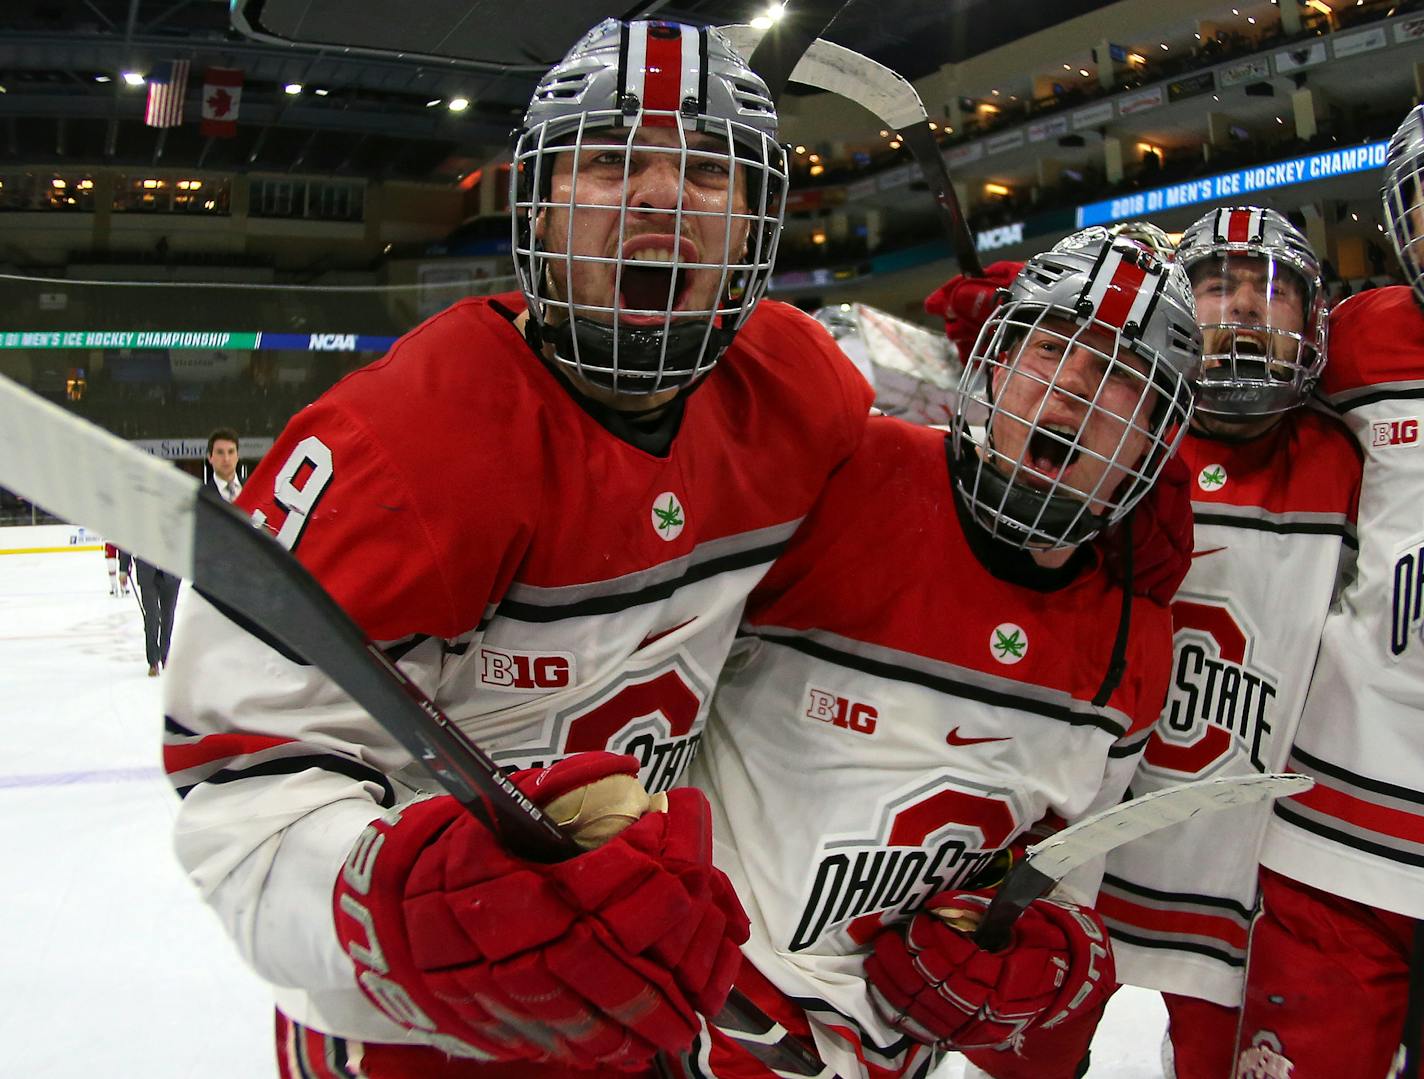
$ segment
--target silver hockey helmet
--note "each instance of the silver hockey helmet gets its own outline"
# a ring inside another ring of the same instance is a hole
[[[1320,264],[1306,237],[1276,210],[1243,206],[1215,210],[1198,219],[1184,233],[1175,258],[1191,280],[1203,336],[1203,363],[1194,376],[1198,411],[1225,420],[1246,420],[1283,413],[1303,403],[1311,393],[1326,362],[1327,313]]]
[[[1107,229],[1112,237],[1122,237],[1133,240],[1145,246],[1164,261],[1172,261],[1175,248],[1168,233],[1157,225],[1145,220],[1135,220],[1114,224]]]
[[[1190,286],[1182,269],[1157,257],[1136,241],[1112,238],[1104,228],[1094,227],[1076,234],[1029,260],[981,331],[961,378],[952,438],[956,487],[977,521],[995,537],[1013,546],[1043,550],[1073,548],[1125,516],[1149,489],[1178,442],[1191,414],[1189,375],[1200,362],[1200,342]]]
[[[713,366],[766,290],[782,225],[787,179],[786,151],[776,142],[777,116],[766,86],[716,29],[660,21],[606,19],[583,37],[539,82],[515,142],[511,183],[513,255],[536,341],[552,341],[557,361],[586,380],[620,394],[645,395],[689,384]]]
[[[1409,112],[1388,143],[1382,198],[1387,231],[1418,302],[1424,306],[1424,105],[1416,105]]]

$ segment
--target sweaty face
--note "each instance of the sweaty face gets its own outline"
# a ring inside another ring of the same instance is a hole
[[[1088,502],[1094,513],[1104,512],[1106,504],[1142,462],[1152,441],[1151,415],[1158,396],[1148,380],[1148,362],[1118,341],[1116,332],[1102,323],[1083,328],[1068,319],[1049,316],[1038,319],[1017,348],[1001,353],[992,370],[993,408],[989,421],[991,460],[1012,481]]]
[[[1238,364],[1251,366],[1256,370],[1237,369],[1242,376],[1263,377],[1267,358],[1299,362],[1300,336],[1305,328],[1308,288],[1296,272],[1275,259],[1233,254],[1217,259],[1206,259],[1192,266],[1190,273],[1203,338],[1204,370],[1230,362],[1222,357],[1237,356]],[[1278,377],[1289,378],[1289,373],[1272,370]],[[1251,363],[1251,357],[1261,357],[1259,363]]]
[[[600,322],[658,326],[664,324],[667,311],[707,315],[716,311],[729,277],[727,266],[744,260],[750,226],[747,214],[747,163],[731,160],[728,138],[671,128],[639,127],[630,143],[626,132],[604,128],[584,133],[582,143],[557,154],[548,203],[536,219],[534,233],[539,250],[569,258],[546,258],[547,284],[554,299],[572,300],[577,314]]]
[[[214,442],[208,456],[208,461],[218,479],[225,483],[231,480],[235,474],[238,461],[238,449],[237,444],[229,440],[219,439]]]

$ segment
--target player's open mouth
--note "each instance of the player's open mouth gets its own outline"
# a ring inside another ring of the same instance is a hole
[[[618,304],[621,312],[658,312],[683,309],[694,272],[686,268],[686,264],[697,261],[696,248],[687,238],[679,240],[670,235],[637,237],[627,242],[622,252],[623,262],[619,284]],[[657,314],[624,314],[619,315],[622,321],[635,324],[654,324],[664,320]]]
[[[1026,456],[1027,462],[1035,472],[1050,480],[1057,480],[1069,469],[1081,454],[1078,442],[1079,432],[1071,426],[1059,424],[1040,425],[1030,437]]]

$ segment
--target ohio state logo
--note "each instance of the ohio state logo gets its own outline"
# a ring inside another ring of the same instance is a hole
[[[872,835],[829,838],[823,841],[788,949],[801,952],[842,927],[851,941],[865,941],[885,922],[917,910],[928,896],[967,881],[1026,826],[1028,808],[1002,789],[984,789],[938,777],[894,797],[880,808]]]
[[[545,718],[547,736],[542,740],[532,736],[519,747],[491,753],[497,763],[506,768],[542,767],[573,753],[601,750],[632,755],[640,762],[640,780],[650,793],[667,790],[676,785],[700,744],[704,706],[712,686],[680,654],[644,671],[627,672],[592,696],[570,704]]]
[[[1163,717],[1147,748],[1145,759],[1156,768],[1192,775],[1207,774],[1241,747],[1258,770],[1266,771],[1278,677],[1251,662],[1251,637],[1226,604],[1180,599],[1172,604],[1176,646],[1173,675]]]

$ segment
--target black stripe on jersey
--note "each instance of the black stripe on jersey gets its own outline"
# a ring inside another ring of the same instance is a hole
[[[1337,537],[1352,548],[1358,549],[1358,542],[1353,530],[1344,525],[1322,522],[1286,522],[1243,516],[1194,511],[1194,520],[1199,523],[1282,534],[1328,535]]]
[[[628,593],[592,597],[565,604],[545,606],[507,599],[498,604],[497,616],[529,623],[550,623],[568,618],[615,613],[668,598],[680,588],[718,575],[774,561],[786,548],[788,541],[784,540],[770,545],[728,554],[690,567],[681,576],[652,584]]]
[[[1316,757],[1297,747],[1291,750],[1291,757],[1326,775],[1370,792],[1424,806],[1424,795],[1417,791],[1386,782],[1362,776]]]
[[[1278,800],[1274,807],[1275,815],[1302,829],[1350,848],[1388,860],[1418,867],[1424,867],[1424,856],[1369,841],[1328,826],[1295,812]]]
[[[340,774],[359,782],[372,783],[380,787],[382,792],[379,804],[384,808],[390,808],[396,802],[394,789],[388,777],[376,770],[350,759],[332,755],[311,755],[280,758],[240,769],[222,769],[206,777],[198,783],[175,788],[181,799],[201,784],[222,784],[257,777],[296,774],[314,769]]]
[[[1337,412],[1343,414],[1358,408],[1383,401],[1394,400],[1408,400],[1424,398],[1424,387],[1410,388],[1387,388],[1364,394],[1340,403],[1332,403]]]
[[[184,737],[198,737],[197,733],[182,726],[171,716],[165,714],[164,719],[164,729],[165,733],[172,734]]]
[[[995,706],[1008,706],[1078,726],[1094,726],[1119,738],[1124,732],[1121,725],[1103,716],[1078,712],[1067,707],[1016,695],[1008,692],[990,689],[841,651],[805,638],[754,634],[772,643],[782,645],[812,657],[887,679],[920,685],[933,690]]]
[[[1121,929],[1115,922],[1108,922],[1110,933],[1113,938],[1140,947],[1166,950],[1191,952],[1211,958],[1235,967],[1244,967],[1245,958],[1198,941],[1174,939],[1169,941],[1146,937]]]
[[[1156,889],[1125,880],[1112,874],[1104,873],[1103,882],[1129,894],[1156,901],[1216,908],[1249,921],[1255,911],[1234,900],[1221,897],[1184,892],[1169,892]]]

